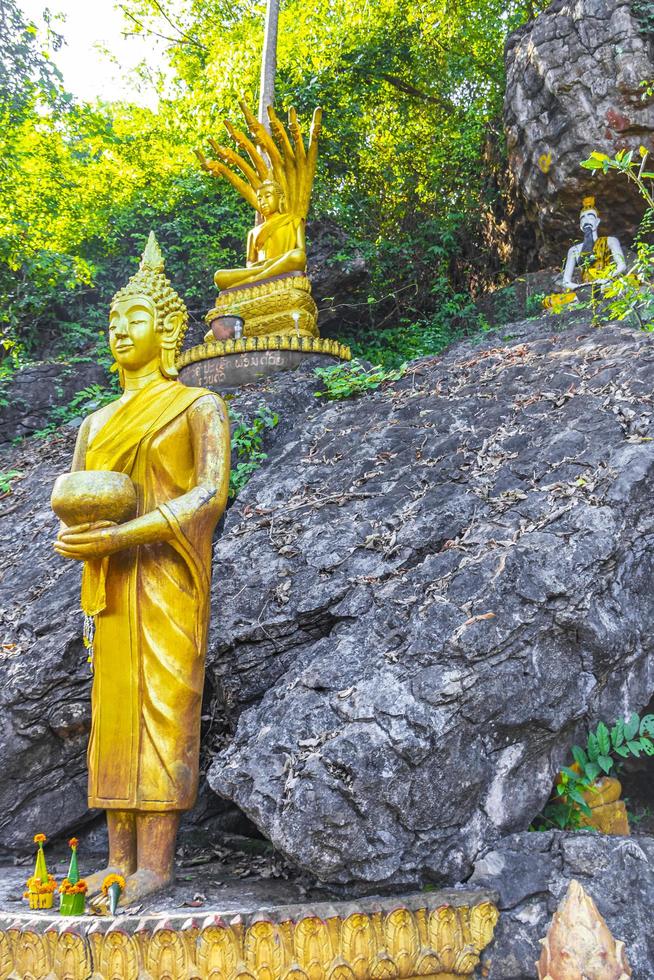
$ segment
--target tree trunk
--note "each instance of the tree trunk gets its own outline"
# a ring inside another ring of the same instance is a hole
[[[269,131],[269,122],[267,114],[267,107],[274,104],[277,46],[278,23],[280,0],[267,0],[267,4],[260,84],[259,119]]]

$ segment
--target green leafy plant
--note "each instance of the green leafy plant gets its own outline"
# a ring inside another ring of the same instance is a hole
[[[632,810],[628,805],[630,801],[625,799],[625,803],[628,807],[628,818],[631,826],[637,826],[646,821],[650,821],[653,814],[652,809],[647,805],[643,807],[638,811]]]
[[[636,712],[627,719],[618,719],[610,729],[602,722],[588,734],[585,746],[574,745],[571,750],[575,766],[562,768],[552,798],[534,824],[532,829],[543,830],[554,828],[563,829],[577,829],[583,825],[583,818],[591,815],[586,794],[593,792],[595,782],[598,778],[617,774],[621,759],[654,755],[654,715],[650,714],[641,718]]]
[[[377,389],[383,382],[401,379],[405,372],[407,366],[402,364],[399,368],[392,370],[385,370],[379,365],[368,368],[362,363],[356,359],[348,363],[337,364],[331,367],[314,369],[314,373],[325,385],[325,391],[315,392],[315,397],[326,397],[330,400],[339,400],[358,395]]]
[[[5,472],[0,472],[0,495],[4,495],[11,492],[13,480],[22,475],[22,471],[14,470],[10,470]]]
[[[232,435],[232,452],[236,452],[237,462],[230,471],[229,498],[235,499],[250,479],[252,475],[268,457],[263,448],[265,431],[277,426],[280,418],[264,403],[260,403],[252,421],[248,422],[241,414],[230,408],[230,417],[233,424]]]
[[[651,182],[654,178],[654,171],[648,167],[649,151],[642,145],[637,152],[621,150],[613,158],[596,150],[580,165],[586,169],[606,174],[610,171],[618,171],[636,186],[646,205],[646,210],[634,242],[637,258],[631,267],[622,275],[615,278],[604,290],[603,298],[607,301],[601,313],[613,319],[622,320],[633,317],[641,328],[650,331],[654,328],[654,246],[646,240],[654,229],[654,195]]]
[[[545,298],[546,294],[542,292],[537,292],[527,296],[525,305],[525,309],[527,318],[531,318],[541,316],[543,315],[543,301]]]
[[[651,0],[632,0],[632,11],[639,25],[640,30],[646,37],[651,38],[654,36],[654,9]]]

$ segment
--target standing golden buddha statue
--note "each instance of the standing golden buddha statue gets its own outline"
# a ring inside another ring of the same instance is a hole
[[[306,149],[294,108],[289,111],[289,134],[272,108],[268,108],[270,133],[255,117],[245,102],[240,102],[250,136],[238,130],[226,120],[226,128],[238,147],[247,154],[249,162],[241,154],[210,140],[218,161],[208,160],[197,150],[202,167],[213,176],[224,177],[257,212],[260,220],[248,234],[245,267],[216,271],[214,280],[220,291],[215,307],[205,316],[208,325],[221,316],[236,315],[244,319],[244,337],[297,335],[307,337],[318,337],[317,310],[306,273],[307,263],[305,229],[316,165],[322,110],[315,110]],[[213,340],[210,330],[204,340]]]
[[[90,895],[99,892],[105,875],[115,872],[127,878],[120,904],[130,905],[162,887],[172,879],[176,836],[181,812],[192,807],[197,794],[201,706],[208,621],[213,528],[226,506],[229,477],[229,426],[225,405],[217,395],[202,388],[189,388],[178,382],[175,359],[188,323],[186,307],[164,274],[164,261],[152,232],[138,271],[113,298],[109,321],[109,342],[124,389],[121,397],[88,416],[80,426],[71,473],[61,478],[58,514],[66,510],[66,495],[75,498],[75,482],[129,477],[135,489],[136,516],[124,523],[97,522],[97,506],[91,522],[61,529],[54,547],[61,556],[85,562],[82,581],[82,610],[94,622],[93,657],[92,726],[88,750],[89,806],[106,809],[109,838],[109,866],[88,879]]]

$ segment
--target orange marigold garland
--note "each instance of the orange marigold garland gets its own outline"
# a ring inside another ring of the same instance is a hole
[[[102,891],[103,895],[107,895],[110,887],[117,884],[122,892],[124,890],[126,882],[125,878],[121,875],[112,873],[105,877],[102,886]]]
[[[112,873],[105,877],[102,886],[102,894],[109,898],[109,904],[110,914],[115,915],[118,901],[125,888],[125,879],[122,875]]]
[[[26,885],[27,891],[24,892],[24,897],[28,899],[31,894],[44,895],[53,894],[57,888],[57,884],[55,879],[52,875],[48,875],[48,879],[44,882],[35,876],[32,876],[27,879]]]
[[[77,883],[73,883],[67,878],[65,878],[59,887],[59,892],[66,895],[86,894],[88,890],[88,884],[84,879],[80,879]]]

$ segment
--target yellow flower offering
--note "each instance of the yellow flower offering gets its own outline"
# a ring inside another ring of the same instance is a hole
[[[118,885],[121,892],[125,889],[125,878],[119,874],[109,874],[104,880],[102,886],[102,891],[103,895],[107,895],[110,887],[115,884]]]

